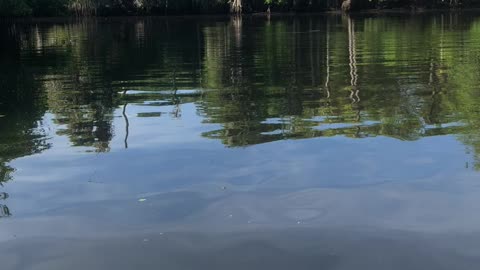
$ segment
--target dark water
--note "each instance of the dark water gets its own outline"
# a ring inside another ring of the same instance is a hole
[[[397,15],[350,18],[335,15],[227,18],[118,18],[75,21],[56,20],[22,21],[0,24],[0,197],[0,269],[423,269],[476,269],[480,262],[480,36],[480,14],[454,13],[448,14]]]

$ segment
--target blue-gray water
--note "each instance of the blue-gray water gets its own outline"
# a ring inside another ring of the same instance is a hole
[[[80,20],[26,20],[0,23],[0,269],[50,269],[476,269],[480,261],[480,13],[441,13],[437,14],[346,17],[338,15],[276,16],[172,18],[104,18]]]

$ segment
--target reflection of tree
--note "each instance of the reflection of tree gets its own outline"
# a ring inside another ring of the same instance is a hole
[[[326,42],[325,40],[326,48],[325,56],[326,76],[325,81],[326,99],[330,98],[331,93],[330,92],[330,73],[331,69],[330,64],[330,27],[329,22],[327,19],[326,26],[326,31],[325,36]]]
[[[252,54],[252,58],[247,58],[248,54],[244,54],[240,60],[235,59],[235,47],[222,48],[227,54],[229,64],[237,66],[253,66],[257,58],[264,60],[263,67],[256,70],[247,69],[236,75],[236,82],[213,85],[211,87],[222,90],[208,93],[205,101],[206,105],[202,107],[209,118],[209,122],[222,123],[223,129],[205,133],[206,137],[221,138],[227,145],[234,146],[247,145],[277,140],[285,138],[300,138],[320,136],[333,132],[355,135],[357,129],[353,128],[346,130],[316,130],[317,123],[308,119],[322,114],[328,116],[335,112],[325,109],[327,104],[340,102],[346,107],[353,109],[352,105],[345,103],[345,99],[340,98],[330,101],[330,50],[327,46],[327,54],[313,48],[321,47],[320,40],[326,40],[329,47],[330,42],[329,31],[326,38],[314,38],[320,34],[313,30],[321,24],[314,26],[312,21],[309,22],[308,35],[302,35],[302,21],[294,20],[290,29],[282,27],[284,22],[270,23],[266,26],[266,42],[262,43],[268,48],[260,48],[250,40],[241,41],[248,47],[254,47],[258,50]],[[269,84],[257,86],[257,77],[266,78],[272,76],[261,73],[270,72],[280,74]],[[223,31],[211,31],[206,37],[206,44],[219,44],[220,42],[209,42],[209,39],[220,39],[218,34]],[[219,74],[225,73],[221,68],[226,65],[219,63],[214,66],[207,66],[204,70],[214,70]],[[287,39],[288,44],[268,43],[270,37],[283,41]],[[220,48],[213,46],[206,46],[207,55]],[[324,72],[328,75],[324,83],[318,82],[316,78],[321,78]],[[310,79],[313,88],[308,90],[304,79]],[[308,37],[309,50],[304,49],[304,37]],[[309,68],[309,78],[303,77],[307,68]],[[327,91],[322,93],[320,85],[324,85]],[[282,59],[291,59],[289,63],[282,63]],[[346,119],[337,119],[341,123]],[[215,82],[226,81],[215,79]],[[228,41],[222,44],[232,44]],[[257,52],[261,52],[268,55],[262,55]],[[321,59],[325,59],[323,65]],[[207,78],[219,78],[210,76]],[[309,62],[308,66],[303,64]]]
[[[11,216],[11,213],[8,207],[5,205],[0,204],[0,218],[7,217]]]
[[[11,180],[11,175],[14,170],[8,163],[17,158],[38,153],[50,147],[45,138],[45,131],[41,129],[42,123],[42,117],[46,110],[46,105],[43,98],[41,90],[41,85],[35,80],[35,76],[29,67],[20,61],[21,45],[20,38],[15,34],[14,29],[8,29],[1,25],[0,32],[2,39],[0,43],[0,128],[0,185],[5,182]]]
[[[109,150],[113,132],[112,123],[115,109],[130,101],[121,99],[117,92],[130,88],[130,82],[135,81],[137,74],[156,79],[138,83],[137,90],[171,89],[171,75],[157,76],[151,67],[181,66],[185,62],[197,63],[201,55],[186,53],[182,46],[189,47],[192,42],[188,39],[172,46],[172,37],[183,28],[199,28],[197,24],[186,23],[176,23],[173,29],[169,26],[170,22],[161,20],[153,24],[150,19],[124,20],[111,24],[102,24],[100,19],[88,19],[71,24],[28,27],[19,27],[14,30],[17,34],[18,43],[21,48],[22,57],[28,59],[29,67],[36,71],[35,77],[23,79],[19,84],[25,82],[38,84],[37,89],[46,89],[43,93],[49,109],[53,116],[53,121],[59,126],[57,134],[69,137],[73,146],[84,146],[94,151],[104,152]],[[180,77],[178,87],[191,86],[190,80],[185,84],[185,77],[192,78],[194,83],[199,76],[191,70],[183,69],[178,72],[177,77]],[[177,104],[174,114],[180,116],[180,98],[173,96]],[[197,44],[202,41],[199,36],[191,38]],[[18,54],[11,59],[21,59]]]
[[[21,91],[1,92],[5,100],[17,100],[20,106],[0,105],[6,117],[0,119],[0,124],[12,133],[4,138],[12,138],[8,150],[16,153],[2,156],[2,175],[9,175],[8,160],[46,148],[40,122],[47,106],[59,128],[58,134],[67,136],[74,146],[86,146],[95,151],[108,151],[113,134],[112,124],[115,110],[124,116],[128,130],[127,110],[132,106],[168,106],[172,117],[181,117],[181,103],[195,102],[206,122],[219,124],[219,129],[204,133],[205,137],[218,139],[228,146],[244,146],[278,140],[340,135],[355,138],[387,136],[405,140],[415,140],[425,136],[459,134],[459,139],[476,152],[480,151],[477,83],[479,78],[478,47],[474,41],[480,37],[480,24],[458,18],[448,22],[441,15],[427,19],[414,17],[408,20],[399,20],[395,18],[315,17],[302,16],[281,18],[273,16],[266,20],[262,17],[243,18],[233,17],[224,21],[142,20],[134,19],[111,24],[100,24],[95,20],[71,25],[17,30],[21,56],[30,62],[30,70],[18,63],[19,55],[2,55],[4,78]],[[209,89],[201,95],[184,96],[181,89]],[[145,90],[143,94],[117,94],[126,90]],[[468,29],[458,34],[457,23]],[[451,50],[451,44],[459,45],[459,50]]]
[[[352,103],[356,103],[360,101],[359,92],[358,85],[357,87],[358,77],[357,64],[356,47],[355,28],[355,24],[354,20],[350,17],[348,17],[348,33],[349,47],[348,45],[349,51],[349,58],[350,76],[351,78],[350,83],[351,87],[350,94],[350,99],[352,99]]]
[[[220,139],[228,146],[242,146],[288,138],[303,138],[340,135],[357,138],[383,135],[405,140],[413,140],[426,136],[465,132],[466,128],[450,123],[474,117],[454,117],[452,107],[455,106],[464,110],[468,108],[460,105],[469,101],[459,101],[454,104],[446,95],[464,95],[476,87],[460,89],[458,85],[470,83],[450,80],[453,65],[461,68],[463,63],[454,63],[459,57],[453,54],[447,55],[441,42],[435,42],[443,35],[437,35],[437,25],[414,22],[405,32],[399,23],[387,26],[382,19],[357,19],[349,17],[347,23],[347,39],[341,36],[342,32],[328,32],[328,25],[335,22],[335,18],[328,20],[327,31],[323,32],[303,34],[319,27],[309,22],[308,26],[298,18],[286,27],[284,21],[271,20],[264,25],[265,36],[260,39],[256,34],[242,38],[243,53],[253,46],[257,52],[243,54],[241,59],[235,59],[234,39],[229,36],[230,31],[206,29],[205,44],[206,55],[216,54],[222,57],[206,59],[204,70],[209,70],[205,81],[211,88],[220,90],[207,93],[201,109],[209,121],[222,124],[222,129],[204,133],[206,137]],[[234,83],[223,79],[228,72],[224,67],[231,65],[253,67],[236,74]],[[409,72],[418,77],[410,78],[403,76],[412,62],[417,69],[429,71],[422,73]],[[418,50],[409,52],[405,42],[418,39]],[[332,66],[349,66],[349,71],[344,73],[332,72]],[[425,54],[431,57],[430,62],[413,63]],[[315,85],[322,76],[324,92],[318,91]],[[462,140],[471,145],[476,143],[471,136],[463,136]],[[339,88],[348,88],[351,93],[346,95],[340,91],[330,91]],[[362,88],[362,100],[359,91],[360,82],[369,87]],[[446,88],[456,90],[447,94],[441,90]],[[307,86],[306,80],[313,82],[313,90]],[[340,44],[349,44],[342,52]],[[429,96],[424,93],[428,88],[432,89]],[[471,104],[475,104],[476,99],[469,98]],[[291,59],[288,64],[283,63],[284,59]],[[325,59],[322,64],[314,59]],[[324,51],[311,49],[325,47]],[[480,74],[472,69],[470,74]],[[471,130],[470,135],[479,133]],[[323,34],[324,38],[314,39]],[[305,50],[305,44],[311,47]],[[276,77],[270,74],[282,74]]]
[[[108,97],[105,99],[96,97],[95,93],[92,93],[86,89],[82,89],[81,84],[76,92],[74,89],[65,89],[63,85],[57,81],[47,84],[47,88],[49,109],[55,114],[54,122],[66,128],[59,129],[58,134],[68,136],[74,146],[86,146],[93,147],[95,151],[102,152],[109,151],[109,143],[113,135],[111,125],[113,114],[112,100]]]
[[[11,215],[11,213],[9,209],[6,205],[0,204],[0,218],[5,217],[7,217]],[[4,192],[0,192],[0,202],[1,202],[7,199],[9,196],[8,194]]]
[[[12,179],[12,175],[15,169],[8,164],[13,160],[22,157],[42,152],[51,146],[46,141],[46,133],[42,128],[42,118],[46,110],[44,99],[41,91],[43,87],[35,80],[35,76],[29,68],[20,61],[19,56],[21,52],[19,38],[10,31],[4,32],[6,30],[0,26],[0,36],[2,36],[2,42],[0,42],[0,152],[0,187]],[[10,209],[5,204],[8,194],[4,192],[0,191],[0,218],[7,217],[11,215]]]

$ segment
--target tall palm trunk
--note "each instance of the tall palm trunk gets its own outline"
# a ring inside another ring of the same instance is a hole
[[[96,4],[94,1],[90,0],[74,0],[69,3],[68,8],[78,16],[95,15],[96,13]]]
[[[372,7],[371,0],[343,0],[341,7],[342,11],[346,12],[355,11],[366,8],[371,7]]]
[[[343,0],[341,7],[341,8],[343,12],[347,12],[351,11],[352,7],[352,1],[355,1],[353,0]]]
[[[242,13],[242,0],[230,0],[230,9],[231,13],[239,14]]]

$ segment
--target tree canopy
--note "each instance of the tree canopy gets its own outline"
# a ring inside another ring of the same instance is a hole
[[[76,16],[97,15],[135,15],[150,14],[154,15],[177,14],[186,14],[242,12],[246,13],[271,11],[276,12],[294,11],[298,12],[307,11],[315,11],[338,10],[347,4],[351,10],[379,8],[462,8],[480,6],[480,0],[361,0],[0,0],[0,16],[63,16],[72,15]]]

